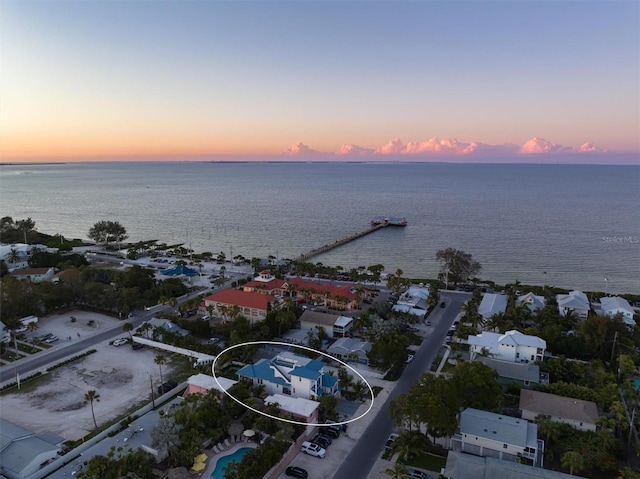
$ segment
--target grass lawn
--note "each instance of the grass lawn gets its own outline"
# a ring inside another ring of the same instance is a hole
[[[42,351],[41,350],[33,346],[21,343],[18,343],[18,350],[25,353],[34,354],[40,351]]]
[[[433,361],[430,370],[434,373],[437,369],[439,365],[442,360],[442,356],[437,356]]]
[[[446,463],[446,457],[438,456],[428,453],[423,455],[417,456],[408,461],[404,462],[407,466],[414,467],[431,471],[438,472],[445,467]]]

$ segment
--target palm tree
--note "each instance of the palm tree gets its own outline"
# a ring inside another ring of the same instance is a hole
[[[154,362],[159,366],[160,374],[160,379],[161,383],[163,383],[162,368],[162,366],[166,364],[168,362],[167,361],[166,357],[162,354],[157,354],[155,357]]]
[[[428,451],[428,439],[423,433],[418,430],[411,431],[405,431],[393,442],[393,450],[398,453],[400,458],[407,460],[414,456]]]
[[[402,464],[396,461],[393,468],[387,468],[385,472],[393,479],[402,479],[407,477],[408,469]]]
[[[173,307],[174,309],[178,302],[176,298],[174,297],[172,297],[167,300],[167,303],[172,309]]]
[[[94,402],[100,402],[100,395],[94,390],[90,390],[84,395],[85,403],[89,401],[91,408],[91,410],[95,428],[97,429],[97,424],[94,411]]]
[[[146,334],[144,336],[148,338],[148,334],[151,329],[152,329],[152,325],[148,322],[144,322],[138,329],[138,332]]]
[[[574,472],[578,472],[582,471],[585,467],[585,461],[582,455],[575,451],[567,451],[561,458],[561,463],[563,468],[569,468],[569,474],[573,475]]]
[[[36,341],[35,340],[35,336],[34,338],[33,334],[38,328],[38,324],[35,322],[32,322],[28,323],[27,327],[30,333],[32,333],[32,342]]]
[[[19,253],[16,249],[12,248],[9,253],[7,260],[10,263],[16,263],[19,261],[21,257]]]
[[[133,330],[133,325],[129,322],[127,322],[123,324],[122,329],[125,332],[129,334],[130,340],[132,340],[132,335],[131,331]]]

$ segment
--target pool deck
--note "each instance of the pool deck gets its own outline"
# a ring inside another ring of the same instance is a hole
[[[216,467],[218,460],[234,453],[239,449],[244,448],[257,448],[258,445],[254,442],[249,441],[245,442],[240,442],[232,443],[230,447],[224,450],[219,453],[215,453],[213,449],[204,451],[208,455],[207,466],[201,473],[190,472],[192,476],[200,476],[206,478],[210,478]]]

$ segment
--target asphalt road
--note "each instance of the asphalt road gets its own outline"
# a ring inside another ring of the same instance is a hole
[[[22,359],[13,364],[0,366],[0,383],[6,381],[15,379],[17,373],[24,377],[32,373],[40,370],[55,362],[67,357],[72,356],[92,347],[93,345],[106,340],[110,340],[123,335],[121,327],[107,329],[88,338],[75,340],[60,348],[52,348]],[[171,309],[169,306],[160,305],[149,311],[143,310],[135,310],[132,318],[128,320],[135,328],[154,317],[158,313],[165,312]],[[177,302],[181,304],[186,301],[203,293],[203,291],[199,291],[188,294]]]
[[[373,420],[335,474],[333,479],[347,479],[366,478],[374,464],[381,454],[389,434],[393,431],[393,424],[389,412],[389,403],[402,393],[406,393],[421,376],[430,369],[431,365],[443,343],[447,332],[458,314],[463,303],[471,297],[471,293],[451,292],[441,292],[441,297],[446,303],[446,307],[442,309],[437,307],[429,317],[433,326],[433,331],[423,342],[419,350],[415,353],[413,361],[408,365],[398,381],[396,386],[377,416]]]

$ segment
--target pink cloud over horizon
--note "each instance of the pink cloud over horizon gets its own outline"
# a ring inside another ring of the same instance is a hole
[[[453,138],[443,138],[433,137],[427,140],[420,140],[404,144],[401,139],[396,138],[375,149],[363,147],[352,144],[343,144],[338,151],[332,153],[315,150],[302,143],[295,144],[286,149],[283,153],[290,156],[328,155],[345,156],[380,155],[443,156],[485,156],[530,155],[554,153],[604,153],[608,151],[595,146],[592,142],[586,142],[578,147],[563,146],[541,138],[534,137],[520,146],[515,144],[507,143],[500,145],[493,145],[477,142],[466,143]]]
[[[323,152],[316,150],[312,149],[308,146],[300,142],[284,150],[282,154],[291,156],[306,155],[315,155],[324,154]]]
[[[361,147],[357,145],[351,144],[343,144],[339,150],[335,154],[340,156],[345,155],[366,155],[375,153],[373,149]]]

